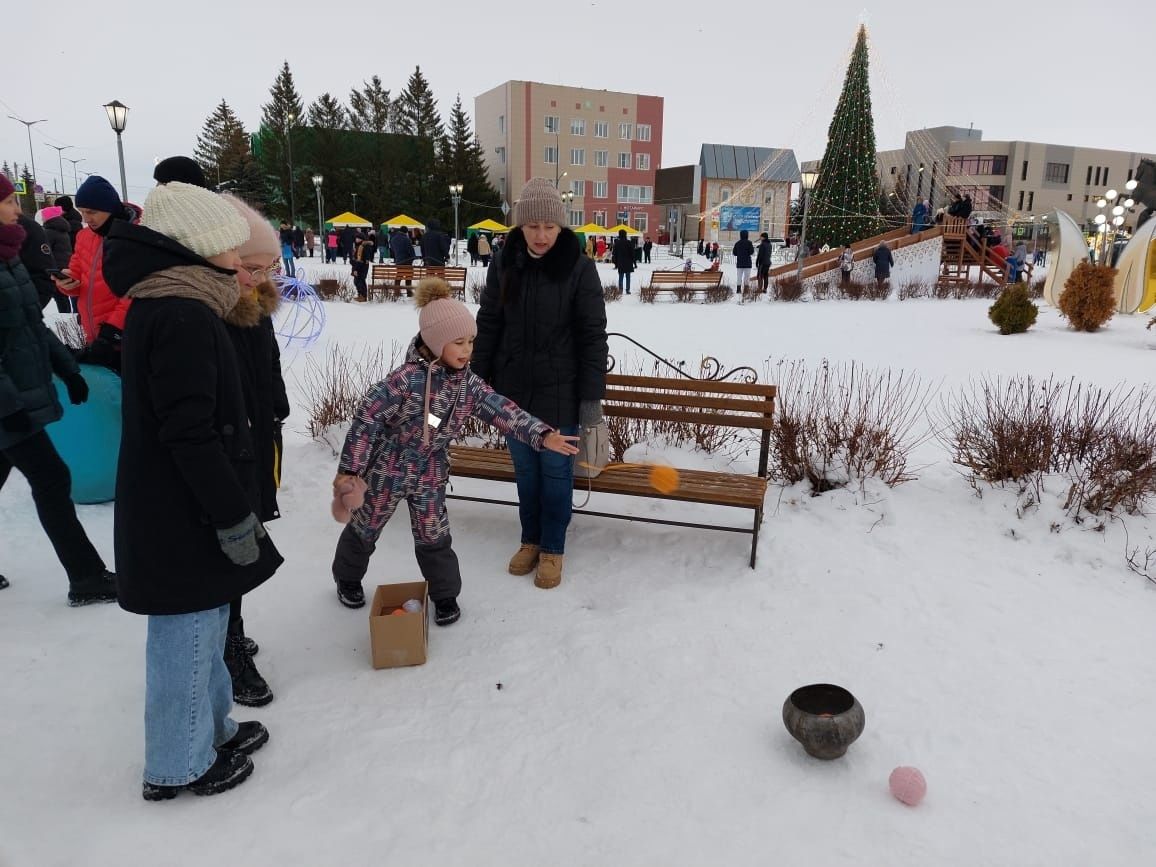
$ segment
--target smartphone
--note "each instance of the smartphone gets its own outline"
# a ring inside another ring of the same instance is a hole
[[[69,279],[60,269],[50,268],[45,271],[51,277],[63,281]]]

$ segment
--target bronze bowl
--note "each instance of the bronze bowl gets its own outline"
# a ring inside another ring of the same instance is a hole
[[[790,694],[783,706],[783,722],[789,733],[801,743],[808,755],[827,760],[843,756],[847,749],[861,734],[865,726],[864,710],[855,697],[846,689],[833,684],[813,684],[798,688]]]

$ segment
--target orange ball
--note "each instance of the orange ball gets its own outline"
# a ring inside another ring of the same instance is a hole
[[[404,615],[408,613],[402,608],[398,608],[391,612],[391,616]]]
[[[649,483],[657,492],[668,495],[679,488],[679,474],[675,468],[664,465],[656,465],[651,468],[649,475]]]

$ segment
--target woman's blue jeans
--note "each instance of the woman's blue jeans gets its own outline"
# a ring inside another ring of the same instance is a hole
[[[229,717],[233,702],[232,681],[224,661],[224,648],[231,606],[226,604],[218,608],[180,615],[149,615],[146,650],[145,735],[145,781],[157,785],[185,785],[203,776],[216,760],[216,747],[228,741],[237,733],[237,723]]]
[[[518,494],[522,544],[538,545],[543,553],[564,555],[566,533],[571,519],[573,487],[573,458],[549,450],[535,451],[530,446],[507,436],[507,443],[515,469]],[[559,428],[562,435],[578,435],[578,425]]]

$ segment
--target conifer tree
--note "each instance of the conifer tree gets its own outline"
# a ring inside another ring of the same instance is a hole
[[[449,181],[444,172],[444,155],[449,147],[443,122],[438,112],[437,103],[427,80],[418,65],[408,81],[405,89],[398,99],[401,105],[399,113],[400,126],[398,132],[409,134],[417,139],[411,152],[403,185],[412,195],[413,209],[421,215],[419,219],[439,218],[444,225],[452,215],[448,186]]]
[[[500,205],[500,194],[490,185],[481,145],[471,127],[471,120],[464,110],[459,93],[451,110],[447,146],[443,157],[444,172],[450,183],[461,183],[464,190],[460,216],[463,227],[488,217],[497,217],[497,209]]]
[[[242,124],[226,101],[223,99],[206,120],[202,132],[198,137],[194,155],[209,182],[229,190],[241,179],[245,164],[250,155],[248,138]]]
[[[292,73],[286,60],[270,89],[270,101],[262,107],[262,122],[258,162],[270,188],[269,205],[276,215],[295,219],[298,204],[304,205],[312,196],[312,186],[304,169],[304,153],[294,153],[293,147],[296,142],[300,151],[304,142],[300,135],[304,114],[303,104],[295,86]],[[291,186],[290,163],[293,169]]]
[[[816,187],[808,194],[807,241],[836,248],[881,232],[882,222],[879,211],[879,183],[876,166],[876,149],[868,75],[867,29],[861,24],[847,71],[841,95],[829,128],[828,141],[820,167]]]
[[[352,128],[359,131],[381,133],[393,131],[393,122],[395,117],[390,91],[383,88],[380,76],[374,75],[368,82],[364,82],[361,90],[353,89],[350,94],[349,118]]]

